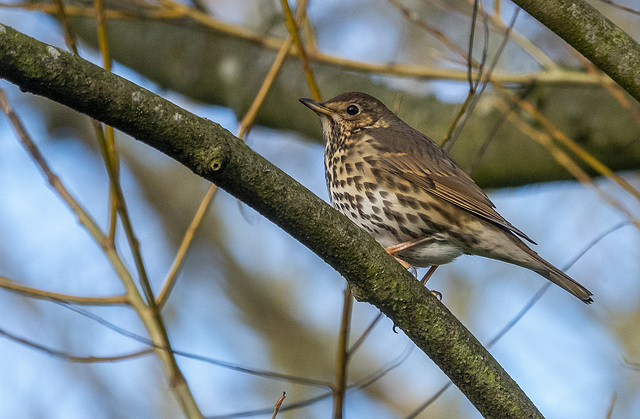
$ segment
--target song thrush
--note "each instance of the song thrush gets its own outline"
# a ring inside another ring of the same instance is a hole
[[[350,91],[325,102],[304,98],[299,100],[320,117],[325,145],[325,176],[332,206],[337,209],[370,234],[384,247],[398,258],[418,267],[446,264],[462,254],[480,255],[518,265],[536,272],[569,292],[586,303],[592,302],[591,292],[545,260],[527,246],[520,238],[535,244],[532,240],[502,217],[488,197],[439,145],[401,120],[382,103],[370,95]]]

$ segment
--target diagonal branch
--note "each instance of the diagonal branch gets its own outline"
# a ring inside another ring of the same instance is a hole
[[[0,23],[0,76],[19,86],[22,90],[44,96],[111,125],[175,159],[198,175],[211,181],[254,208],[286,231],[340,272],[347,280],[355,297],[376,306],[412,339],[454,382],[485,417],[541,417],[540,413],[517,385],[478,341],[426,288],[422,286],[376,243],[374,239],[276,167],[254,152],[241,141],[215,123],[200,118],[148,91],[77,57],[28,37]]]
[[[552,1],[530,0],[514,0],[514,2],[536,19],[553,31],[625,89],[632,96],[640,102],[640,79],[637,72],[640,67],[640,45],[628,34],[583,0],[560,0]]]

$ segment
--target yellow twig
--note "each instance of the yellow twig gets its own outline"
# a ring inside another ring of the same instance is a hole
[[[274,407],[274,411],[272,417],[272,419],[276,419],[277,414],[283,402],[286,397],[286,392],[283,392],[283,395],[279,398]]]
[[[53,188],[77,216],[80,222],[90,233],[106,254],[125,288],[129,303],[137,313],[146,329],[158,355],[161,360],[172,389],[186,416],[190,418],[203,418],[201,414],[186,381],[178,367],[172,352],[166,331],[153,299],[147,304],[142,298],[131,275],[120,258],[115,248],[95,222],[67,190],[55,174],[51,170],[19,119],[8,104],[4,91],[0,89],[0,108],[8,117],[14,128],[20,141],[42,171]],[[131,237],[131,232],[127,230],[126,217],[122,217],[127,237]],[[121,190],[116,186],[115,191],[121,196]],[[134,246],[138,246],[134,236]],[[108,171],[111,166],[107,165]]]
[[[175,283],[177,274],[195,234],[196,230],[202,221],[208,210],[217,190],[216,185],[211,185],[201,202],[197,211],[183,239],[169,271],[165,279],[162,290],[157,300],[158,307],[161,311],[168,299]],[[289,35],[282,46],[249,109],[242,119],[239,125],[238,138],[244,138],[250,129],[260,108],[264,102],[265,98],[275,79],[286,57],[292,43],[292,37]],[[296,16],[296,21],[302,21],[305,17],[306,0],[300,2]]]
[[[353,301],[349,286],[346,286],[344,293],[343,308],[341,320],[336,360],[336,374],[335,381],[332,387],[333,393],[333,418],[338,419],[343,418],[344,402],[347,386],[347,376],[350,353],[348,346],[350,330]]]
[[[286,39],[278,53],[266,77],[262,84],[258,93],[254,99],[248,110],[243,117],[240,123],[238,134],[238,138],[243,138],[244,136],[249,130],[272,85],[284,61],[288,54],[287,53],[293,42],[290,34]]]
[[[111,72],[112,64],[110,57],[107,39],[107,34],[106,21],[103,0],[94,0],[98,45],[102,56],[103,68]],[[110,161],[115,165],[114,170],[119,182],[119,160],[117,156],[117,151],[115,145],[114,132],[113,127],[107,125],[105,131],[104,139],[107,144],[107,149],[110,154]],[[117,208],[115,192],[110,186],[109,199],[109,225],[108,236],[110,240],[115,241],[117,217]],[[96,130],[100,129],[102,133],[102,124],[95,124]]]
[[[604,201],[623,214],[640,230],[640,221],[617,200],[605,192],[593,182],[586,172],[577,165],[572,158],[554,144],[553,139],[550,134],[535,129],[515,114],[509,107],[505,101],[498,98],[495,103],[495,107],[505,114],[508,120],[522,132],[546,148],[557,162],[564,167],[575,178],[584,185],[590,188]]]
[[[269,49],[279,50],[284,40],[278,38],[257,34],[245,28],[223,22],[183,5],[179,5],[171,9],[151,8],[143,13],[126,10],[105,10],[105,18],[110,19],[151,19],[166,20],[170,23],[184,25],[184,18],[190,19],[208,29],[255,43]],[[337,66],[348,70],[428,80],[432,79],[458,81],[467,81],[467,70],[454,69],[399,63],[371,63],[352,60],[334,56],[311,49],[307,51],[308,60]],[[528,73],[510,73],[496,70],[492,75],[491,83],[502,84],[522,84],[535,83],[559,85],[589,85],[600,86],[603,82],[601,78],[589,73],[561,69],[551,61],[542,64],[548,71]],[[0,5],[9,8],[22,8],[26,10],[37,10],[51,14],[55,13],[55,5],[22,3]],[[65,10],[68,15],[95,16],[95,9],[76,6],[65,6]],[[297,51],[293,48],[289,50],[289,55],[297,55]],[[604,80],[605,84],[613,84],[613,80]],[[489,16],[490,24],[493,17]],[[514,40],[518,36],[514,34]]]
[[[177,279],[177,275],[188,250],[192,242],[198,227],[208,212],[210,204],[218,189],[216,185],[212,184],[209,188],[199,206],[183,238],[173,262],[165,278],[163,287],[157,298],[157,302],[158,310],[162,310],[168,299]]]
[[[84,297],[45,291],[43,290],[22,285],[5,277],[0,276],[0,287],[10,291],[30,297],[39,299],[58,300],[80,305],[128,305],[129,301],[128,297],[124,294],[110,297]]]
[[[296,46],[300,60],[302,64],[309,88],[310,88],[312,96],[315,100],[321,100],[320,92],[314,78],[307,54],[298,33],[298,26],[292,14],[287,0],[281,0],[281,5],[283,10],[286,26],[290,36],[293,38],[293,42]],[[298,9],[304,9],[304,5],[300,5]]]
[[[62,0],[54,0],[55,7],[57,16],[61,23],[64,29],[64,35],[65,43],[70,50],[76,55],[78,55],[77,44],[76,46],[75,38],[68,23],[67,14],[66,14],[64,5],[62,4]]]
[[[511,100],[518,104],[518,106],[533,116],[551,135],[554,139],[564,145],[597,172],[618,184],[621,188],[640,201],[640,192],[601,162],[597,158],[570,139],[547,118],[539,112],[533,104],[525,99],[518,97],[504,88],[503,93]]]

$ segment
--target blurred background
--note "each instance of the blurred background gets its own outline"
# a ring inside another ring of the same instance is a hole
[[[567,272],[593,292],[595,303],[587,306],[557,287],[552,287],[490,351],[547,418],[640,418],[640,245],[639,224],[640,107],[551,32],[521,10],[503,49],[501,45],[517,7],[506,1],[486,1],[475,32],[473,58],[479,64],[486,49],[485,73],[497,56],[492,83],[458,123],[455,118],[469,90],[466,67],[473,2],[462,1],[309,1],[301,31],[323,99],[354,89],[378,96],[405,121],[440,142],[455,125],[452,155],[489,193],[501,214],[539,243],[535,250],[561,269],[580,256]],[[326,418],[331,415],[330,389],[245,372],[270,371],[329,383],[333,382],[345,282],[332,268],[265,218],[220,190],[192,242],[162,314],[174,349],[209,359],[178,356],[178,363],[203,414],[214,417],[272,417],[274,403],[286,391],[283,407],[310,400],[301,408],[279,412],[278,417]],[[131,307],[115,305],[77,306],[24,296],[2,288],[0,330],[0,418],[171,418],[183,416],[155,354],[105,362],[75,362],[67,357],[113,357],[145,349],[145,329]],[[280,2],[273,0],[204,0],[179,2],[106,1],[108,41],[114,72],[237,134],[241,120],[253,102],[287,34]],[[19,142],[4,115],[0,119],[0,276],[7,281],[51,292],[90,297],[120,295],[125,291],[104,253],[54,191]],[[209,184],[168,157],[116,131],[122,186],[153,289],[158,292]],[[345,417],[401,418],[411,416],[449,381],[387,318],[377,323],[350,360]],[[48,100],[21,92],[2,79],[0,86],[54,172],[102,228],[107,230],[109,215],[108,177],[89,118]],[[316,116],[296,100],[311,96],[300,61],[291,55],[280,69],[245,141],[250,147],[326,200],[320,127]],[[429,285],[443,294],[443,303],[484,343],[490,341],[546,283],[544,279],[525,269],[477,257],[463,257],[437,270]],[[4,1],[0,6],[0,22],[39,40],[66,49],[63,30],[52,3]],[[92,2],[64,2],[82,57],[102,66]],[[454,386],[415,417],[476,418],[481,416]],[[636,39],[640,39],[640,15],[595,1],[590,2]],[[379,313],[372,305],[354,303],[350,340],[355,343]],[[575,146],[592,154],[621,178],[602,177],[574,151]],[[117,231],[118,250],[131,272],[136,270],[121,229]],[[541,114],[524,110],[517,100],[524,99]]]

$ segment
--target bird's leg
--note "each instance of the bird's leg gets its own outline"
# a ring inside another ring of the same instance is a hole
[[[425,274],[421,280],[421,284],[426,286],[426,283],[431,277],[439,265],[432,265],[429,269]],[[442,299],[442,295],[443,294],[438,291],[432,290],[429,291],[437,298],[441,301]]]
[[[431,277],[439,265],[432,265],[427,272],[423,277],[421,280],[421,284],[424,285],[426,285],[426,283]]]
[[[423,237],[418,239],[412,240],[406,242],[400,243],[396,245],[385,248],[386,251],[391,255],[406,269],[413,269],[411,265],[405,261],[395,256],[395,254],[408,248],[412,247],[425,241],[429,239],[429,237]],[[413,270],[414,276],[417,276],[417,272]]]
[[[391,246],[393,247],[385,248],[385,251],[395,258],[397,262],[401,264],[404,268],[408,270],[413,269],[412,265],[411,265],[407,262],[395,256],[395,253],[397,253],[397,251],[393,249],[396,246]]]
[[[415,268],[407,262],[395,256],[396,253],[421,243],[427,240],[427,236],[422,238],[418,239],[401,243],[396,245],[385,248],[385,250],[397,260],[405,269],[411,270],[415,277],[417,278],[417,272]],[[426,285],[426,283],[431,277],[439,265],[432,265],[424,276],[421,280],[421,285]],[[431,290],[430,291],[433,295],[440,300],[442,300],[442,295],[439,291]]]

